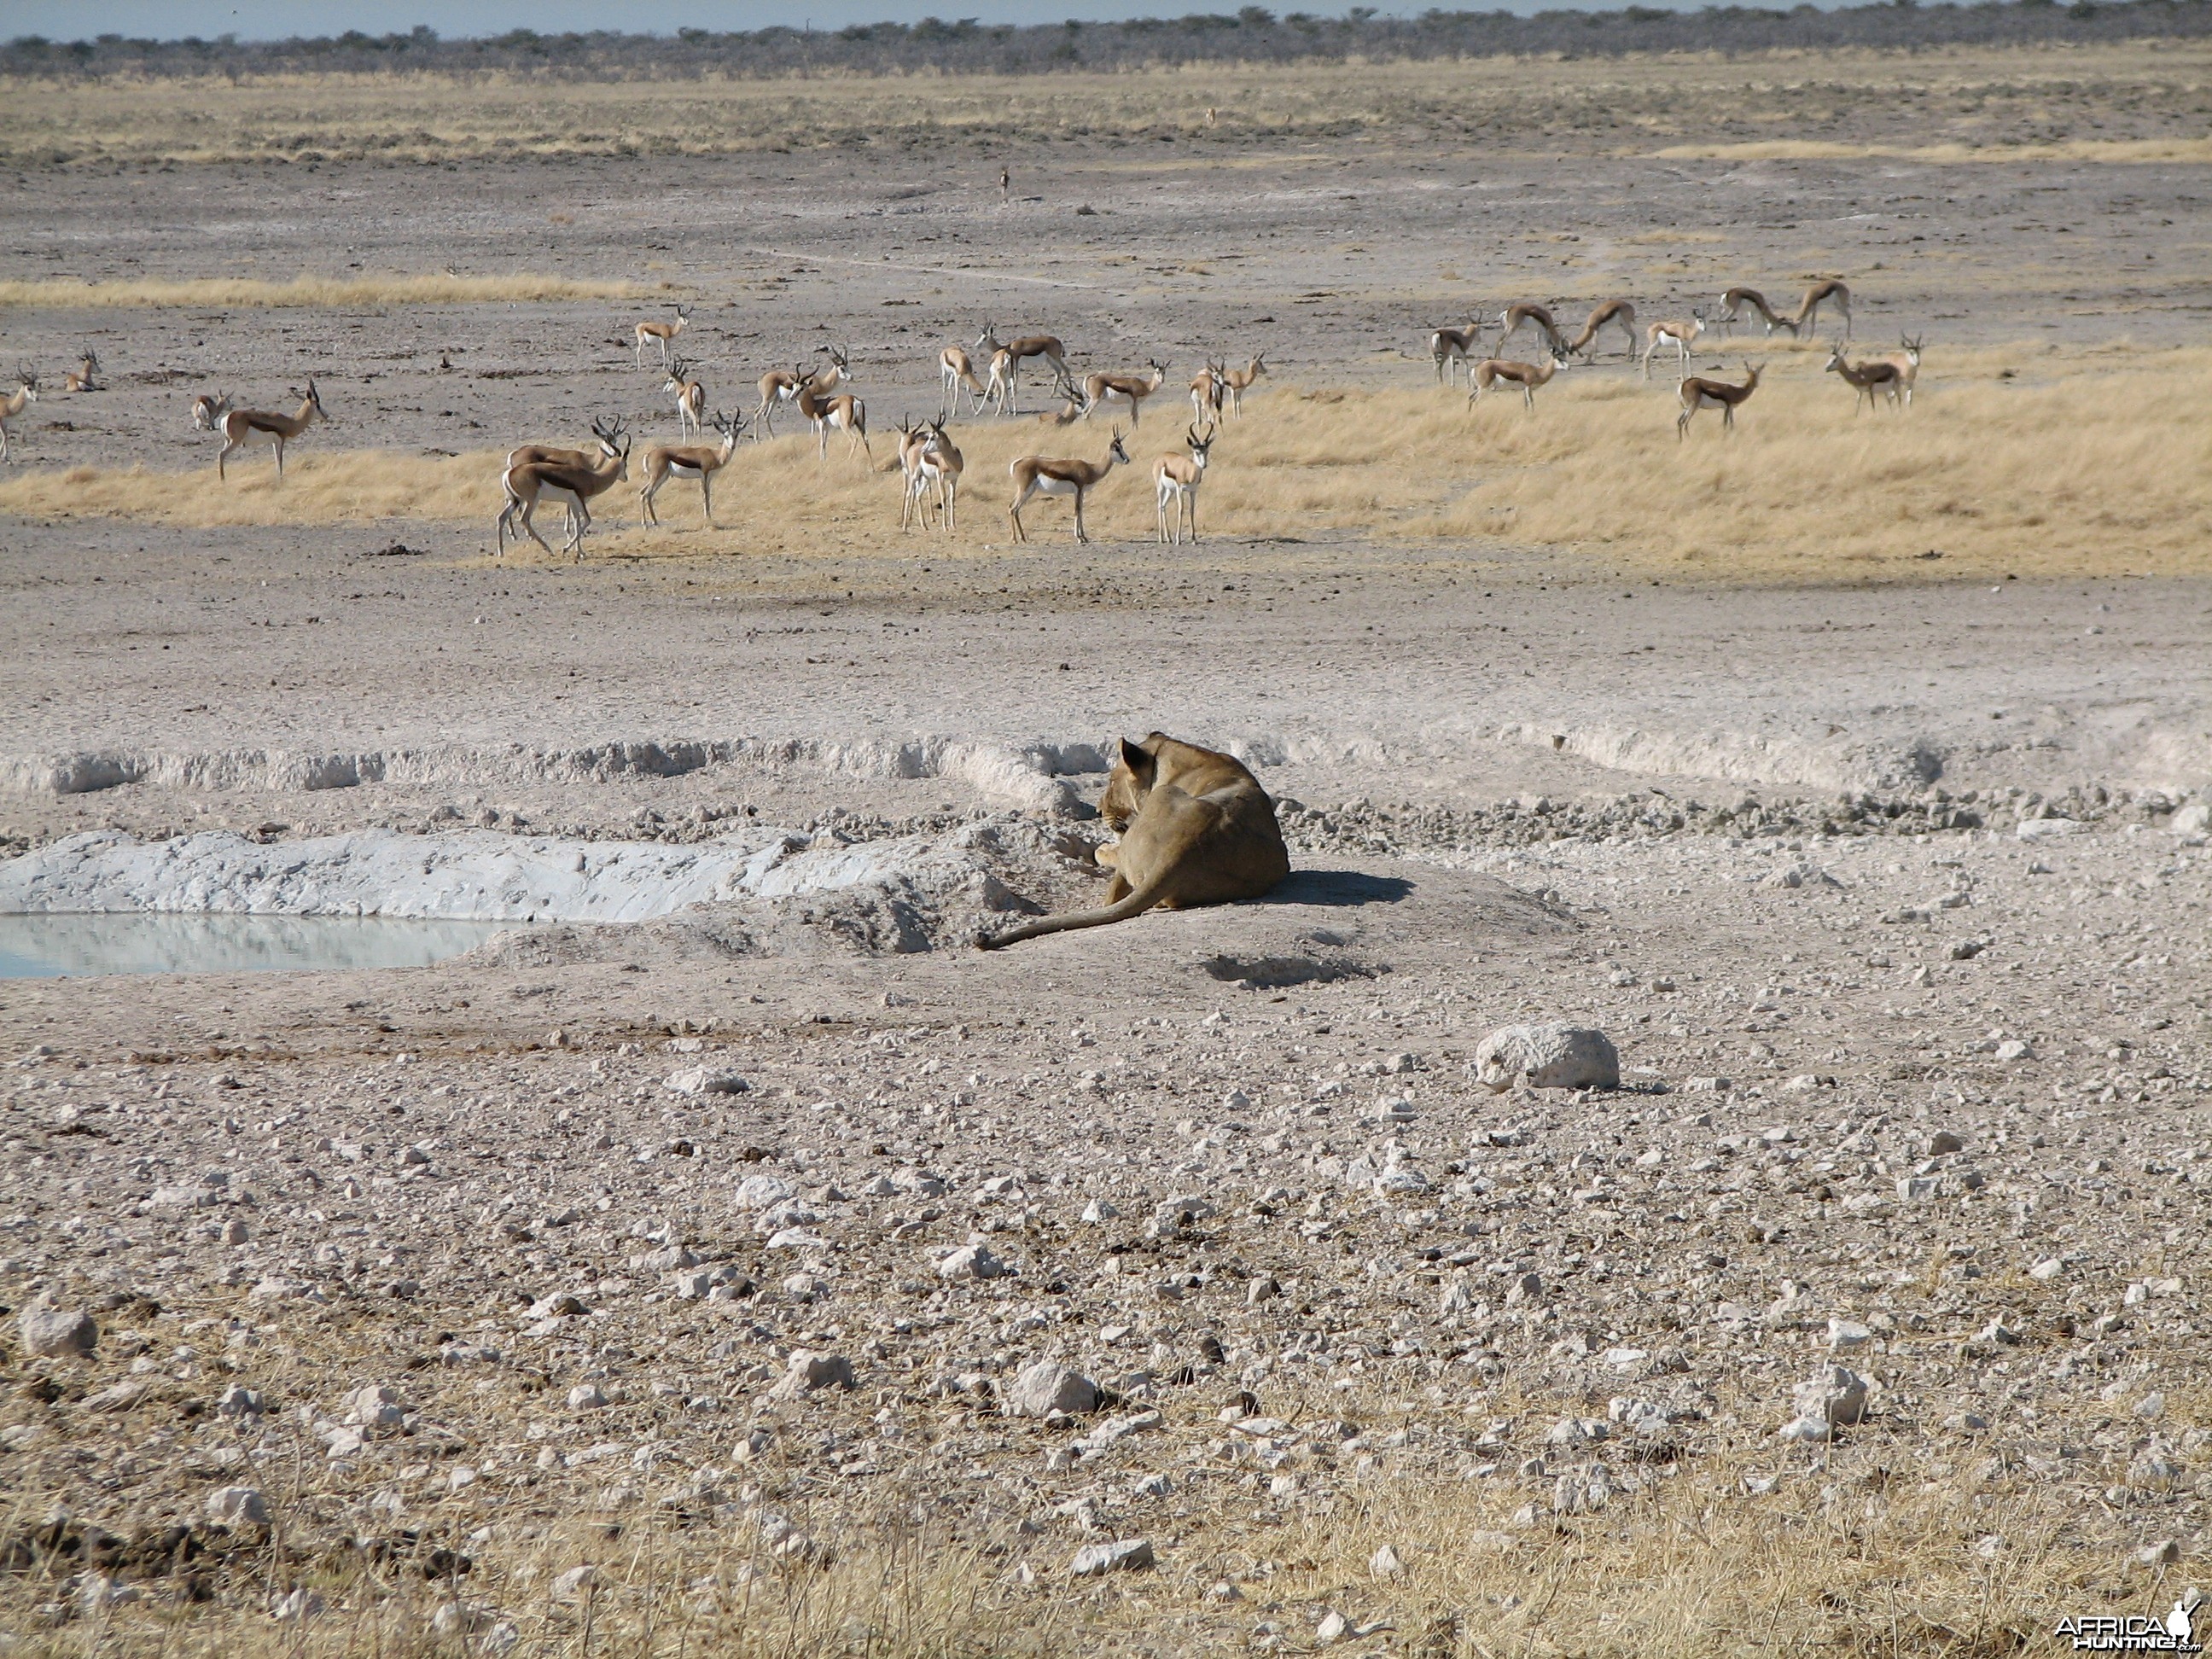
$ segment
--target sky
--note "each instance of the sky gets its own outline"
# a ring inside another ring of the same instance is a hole
[[[759,0],[656,0],[651,8],[620,7],[599,0],[0,0],[0,39],[36,33],[57,40],[86,39],[105,33],[166,39],[234,33],[244,40],[336,34],[353,28],[377,35],[427,25],[447,37],[487,36],[524,27],[546,33],[604,28],[669,33],[684,27],[746,31],[777,24],[834,28],[854,22],[969,17],[985,22],[1049,23],[1075,16],[1091,21],[1234,9],[1243,0],[793,0],[793,3],[765,3]],[[1553,9],[1610,9],[1626,0],[1436,0],[1449,8],[1528,12]],[[1285,0],[1272,9],[1340,15],[1346,0]],[[1375,0],[1377,9],[1390,15],[1415,15],[1431,3],[1389,4]],[[1696,9],[1702,0],[1646,0],[1682,9]]]

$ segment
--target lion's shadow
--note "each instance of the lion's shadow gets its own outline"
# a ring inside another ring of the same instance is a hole
[[[1414,893],[1416,884],[1409,879],[1348,870],[1296,870],[1256,902],[1269,905],[1297,905],[1329,908],[1357,908],[1374,904],[1402,902]]]

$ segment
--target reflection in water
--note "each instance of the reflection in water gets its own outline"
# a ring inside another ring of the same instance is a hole
[[[423,965],[461,954],[518,924],[496,921],[133,912],[0,914],[0,979],[133,974],[374,969]]]

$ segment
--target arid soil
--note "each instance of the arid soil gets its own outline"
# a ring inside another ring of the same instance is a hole
[[[556,918],[437,967],[384,973],[17,981],[0,988],[0,1651],[517,1650],[944,1651],[1717,1653],[1791,1644],[1923,1654],[2037,1651],[2070,1613],[2165,1614],[2199,1571],[2212,1475],[2203,1254],[2212,1024],[2204,582],[2179,576],[1771,587],[1633,578],[1573,550],[1395,545],[1351,535],[1072,547],[1057,517],[1045,538],[860,560],[830,544],[764,559],[490,561],[486,526],[426,521],[209,531],[115,521],[0,522],[0,836],[34,860],[70,836],[249,835],[281,866],[311,836],[507,836],[603,855],[787,828],[785,857],[900,848],[882,878],[600,927]],[[1101,151],[1014,185],[921,155],[28,176],[12,204],[8,277],[525,269],[704,288],[689,344],[730,382],[848,340],[879,410],[934,413],[933,348],[982,325],[1055,328],[1092,364],[1254,344],[1308,385],[1398,374],[1456,299],[1649,295],[1651,315],[1708,295],[1710,252],[1771,292],[1847,270],[1864,337],[2187,341],[2205,300],[2198,167],[1589,161],[1373,154],[1349,143],[1198,167]],[[342,428],[301,441],[465,450],[582,431],[587,413],[651,402],[623,331],[645,309],[603,305],[9,314],[0,356],[97,343],[112,389],[40,402],[16,428],[33,465],[203,465],[187,400],[217,382],[263,398],[314,372]],[[1269,901],[975,952],[985,921],[1092,901],[1103,745],[1155,727],[1239,751],[1279,799],[1297,873]],[[1607,1033],[1619,1089],[1489,1091],[1472,1066],[1493,1029],[1562,1020]]]

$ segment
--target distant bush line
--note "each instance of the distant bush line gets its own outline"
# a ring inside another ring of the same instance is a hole
[[[1362,6],[1337,19],[1247,6],[1233,14],[1021,27],[927,19],[915,25],[888,22],[815,32],[779,27],[730,33],[685,28],[669,37],[606,32],[545,34],[523,29],[483,39],[445,40],[424,27],[404,34],[345,34],[264,42],[137,40],[111,34],[74,43],[20,36],[0,48],[0,75],[82,78],[394,71],[512,72],[573,80],[927,72],[1022,74],[1119,70],[1197,63],[1285,63],[1559,54],[1570,58],[1672,52],[1751,53],[1776,50],[2091,43],[2212,34],[2212,0],[2014,0],[2014,3],[1930,4],[1899,0],[1836,10],[1717,6],[1686,14],[1634,4],[1615,11],[1550,11],[1534,15],[1431,10],[1415,19],[1387,19]]]

